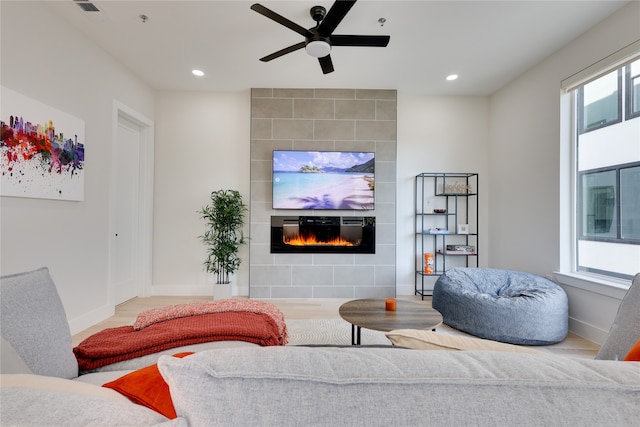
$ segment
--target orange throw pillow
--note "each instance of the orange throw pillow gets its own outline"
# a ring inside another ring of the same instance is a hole
[[[638,340],[630,350],[627,354],[624,360],[625,361],[640,361],[640,340]]]
[[[111,382],[103,384],[103,387],[114,389],[128,398],[135,403],[145,406],[171,419],[177,418],[168,386],[161,375],[156,364],[129,373]],[[176,353],[172,356],[180,358],[193,354],[193,352]]]

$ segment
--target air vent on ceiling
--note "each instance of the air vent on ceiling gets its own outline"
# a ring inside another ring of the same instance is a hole
[[[83,11],[88,12],[100,12],[100,10],[92,3],[88,1],[84,0],[73,0]]]

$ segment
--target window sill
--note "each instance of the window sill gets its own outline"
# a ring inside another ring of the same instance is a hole
[[[631,285],[629,281],[619,280],[592,275],[575,273],[554,272],[556,279],[560,284],[607,296],[613,298],[622,299]]]

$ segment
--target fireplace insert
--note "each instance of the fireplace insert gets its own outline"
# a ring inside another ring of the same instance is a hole
[[[375,217],[307,216],[271,216],[271,253],[344,253],[375,254]]]

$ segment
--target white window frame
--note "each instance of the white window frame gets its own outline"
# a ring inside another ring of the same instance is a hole
[[[623,297],[630,285],[630,280],[619,279],[582,271],[577,271],[576,267],[577,245],[576,231],[577,199],[577,166],[577,157],[575,152],[577,119],[574,107],[576,104],[575,89],[592,81],[606,74],[612,70],[623,66],[640,58],[640,39],[596,63],[562,81],[560,101],[561,107],[560,184],[560,268],[555,274],[558,281],[564,284],[619,299]]]

